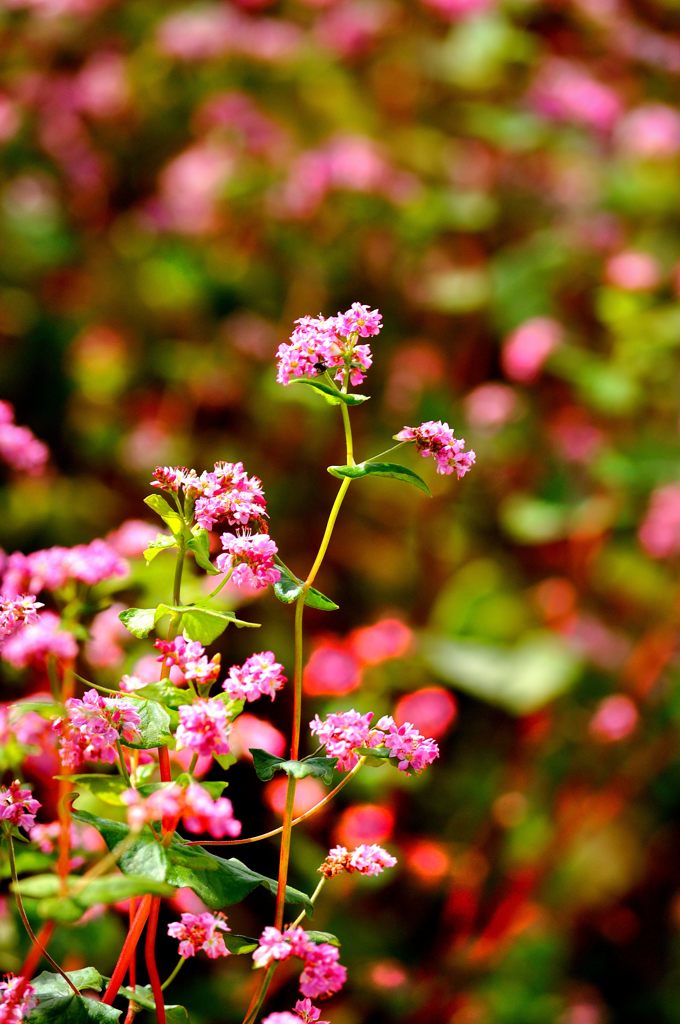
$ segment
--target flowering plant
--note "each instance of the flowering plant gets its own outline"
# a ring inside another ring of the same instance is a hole
[[[18,779],[0,788],[0,818],[18,910],[33,946],[20,973],[1,984],[0,1022],[35,1022],[130,1021],[142,1010],[154,1011],[157,1022],[188,1020],[184,1007],[165,1004],[165,991],[187,959],[205,953],[210,959],[249,954],[259,975],[242,1023],[257,1021],[277,966],[290,959],[301,961],[300,998],[292,1011],[270,1014],[265,1022],[322,1021],[314,1002],[340,991],[347,976],[336,937],[304,927],[326,882],[343,872],[374,876],[397,863],[392,855],[376,844],[332,848],[319,868],[320,880],[311,896],[287,884],[293,829],[327,803],[365,766],[392,765],[407,776],[422,772],[438,755],[437,742],[422,735],[412,723],[353,709],[314,717],[309,727],[318,747],[302,757],[303,621],[305,606],[332,612],[338,605],[314,587],[344,499],[353,480],[371,476],[395,478],[428,492],[427,484],[408,467],[383,460],[386,454],[413,440],[422,456],[433,456],[438,473],[465,475],[475,458],[444,422],[429,422],[399,431],[394,447],[362,462],[355,459],[349,411],[368,399],[351,388],[362,384],[373,358],[367,341],[381,330],[381,313],[357,303],[333,318],[302,317],[278,352],[278,382],[306,385],[341,411],[347,461],[328,470],[341,481],[320,545],[306,578],[297,577],[281,559],[269,532],[267,504],[261,481],[239,463],[218,462],[209,472],[168,465],[155,468],[147,503],[167,529],[146,541],[144,556],[148,564],[163,552],[175,552],[172,603],[122,609],[118,616],[128,633],[141,641],[164,629],[155,641],[157,677],[123,676],[116,688],[102,686],[76,672],[85,619],[96,603],[96,587],[126,574],[126,565],[110,542],[6,556],[0,598],[1,655],[17,668],[41,661],[49,670],[53,699],[17,703],[9,713],[20,744],[6,767],[15,767],[30,748],[27,718],[39,716],[36,729],[56,741],[59,769],[58,821],[36,824],[40,804]],[[216,600],[227,585],[238,593],[271,589],[281,603],[295,606],[290,753],[286,759],[256,746],[250,750],[256,775],[265,782],[281,771],[287,778],[282,825],[265,834],[244,837],[231,800],[223,795],[226,779],[204,780],[214,765],[225,774],[234,762],[230,735],[245,706],[265,696],[273,700],[287,684],[286,671],[272,650],[257,650],[222,676],[221,657],[206,650],[229,627],[257,627]],[[66,973],[47,950],[54,929],[78,922],[94,908],[127,902],[129,929],[110,978],[93,967]],[[192,890],[206,908],[200,913],[184,912],[167,926],[167,934],[178,941],[179,962],[163,984],[156,964],[156,940],[162,899],[173,900],[179,888]],[[240,902],[259,886],[275,896],[273,919],[256,938],[233,934],[223,909]],[[280,846],[278,878],[267,877],[235,858],[218,857],[205,847],[249,844],[279,836]],[[181,593],[188,556],[199,573],[220,578],[204,598],[187,603]],[[297,782],[311,776],[331,789],[313,808],[295,816]],[[19,871],[14,846],[26,836],[50,858],[41,871]],[[137,953],[142,938],[149,985],[137,984]],[[88,850],[78,828],[102,838],[107,852]],[[43,956],[54,970],[32,978]],[[117,810],[112,818],[92,811],[102,803]],[[37,934],[29,918],[34,914],[43,922]]]

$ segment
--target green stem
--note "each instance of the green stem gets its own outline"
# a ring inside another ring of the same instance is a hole
[[[178,607],[181,603],[181,586],[184,563],[185,547],[183,539],[178,546],[178,552],[176,560],[173,584],[173,604]]]
[[[229,580],[234,569],[230,569],[223,578],[216,588],[207,595],[207,600],[209,600],[216,596],[223,588]]]
[[[314,892],[310,898],[310,902],[314,905],[327,880],[325,876],[322,876]],[[303,909],[291,926],[293,928],[298,926],[307,914],[307,910]]]
[[[19,884],[12,837],[7,831],[6,834],[11,876],[13,884],[13,890],[19,915],[33,945],[38,947],[46,960],[64,979],[78,997],[80,992],[60,966],[50,955],[39,941],[32,928],[25,911],[21,895],[18,888]]]
[[[377,460],[378,459],[403,446],[410,442],[402,441],[395,445],[369,458],[364,460],[364,463],[369,463]]]
[[[273,962],[267,970],[263,978],[259,989],[254,997],[250,1007],[247,1011],[242,1024],[252,1024],[257,1016],[263,1004],[270,984],[277,966],[277,962]]]
[[[125,762],[123,751],[120,739],[116,739],[116,748],[118,756],[120,769],[124,780],[129,788],[133,788],[132,782]]]
[[[175,979],[179,972],[186,962],[186,958],[180,957],[179,961],[171,973],[161,986],[161,990],[163,991],[170,986],[170,985]]]

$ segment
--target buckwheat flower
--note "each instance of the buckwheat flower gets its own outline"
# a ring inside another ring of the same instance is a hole
[[[151,486],[173,493],[177,494],[184,485],[189,471],[187,467],[177,466],[172,467],[168,466],[157,466],[154,470],[152,475]]]
[[[373,717],[373,712],[369,712],[362,716],[358,711],[352,709],[341,713],[330,713],[323,722],[317,714],[310,724],[310,730],[326,748],[327,755],[338,758],[337,768],[341,771],[346,771],[354,767],[360,758],[355,749],[377,745],[373,738],[370,724]]]
[[[333,995],[343,987],[347,977],[347,969],[339,963],[339,952],[338,948],[327,943],[310,944],[305,955],[305,965],[300,978],[300,990],[304,996],[311,998],[326,997]]]
[[[447,475],[455,471],[458,478],[462,478],[475,462],[476,456],[474,451],[464,452],[465,440],[456,438],[447,423],[440,421],[426,421],[415,427],[404,427],[394,438],[400,441],[414,441],[418,450],[422,457],[432,456],[435,460],[437,473]]]
[[[355,302],[343,313],[338,313],[335,319],[335,325],[338,333],[347,337],[354,334],[364,338],[377,336],[382,327],[382,314],[376,309],[370,310],[368,306]]]
[[[0,1024],[20,1024],[39,1003],[33,987],[24,977],[7,974],[4,981],[0,981]]]
[[[299,1024],[301,1018],[299,1016],[288,1011],[281,1012],[274,1012],[263,1019],[262,1024]]]
[[[296,1002],[294,1009],[296,1015],[306,1024],[330,1024],[330,1022],[320,1020],[321,1010],[314,1006],[309,998],[305,998]]]
[[[188,747],[195,753],[207,756],[229,754],[228,734],[230,729],[225,706],[218,700],[201,699],[190,705],[183,705],[178,708],[180,722],[176,734],[178,748]]]
[[[237,586],[250,586],[260,589],[277,582],[281,575],[280,570],[275,566],[274,557],[278,550],[277,545],[267,534],[258,533],[254,535],[224,533],[221,537],[224,553],[216,557],[215,564],[219,571],[225,573],[231,571],[231,581]]]
[[[254,966],[258,968],[268,966],[273,960],[280,961],[288,959],[293,953],[293,946],[286,938],[285,933],[272,926],[266,926],[260,937],[258,946],[253,953]]]
[[[142,721],[132,702],[124,698],[103,698],[93,688],[84,694],[83,699],[71,698],[66,701],[67,716],[54,722],[53,727],[59,738],[59,748],[62,765],[69,770],[77,769],[84,761],[114,762],[116,758],[116,745],[120,738],[135,743],[140,737],[138,728]]]
[[[185,803],[185,791],[176,782],[155,790],[146,797],[142,796],[138,790],[132,789],[125,790],[120,797],[127,808],[127,818],[130,828],[136,831],[141,830],[145,824],[161,821],[171,821],[176,824],[180,819]]]
[[[71,580],[91,586],[113,577],[127,575],[128,569],[127,562],[119,556],[115,549],[104,540],[96,539],[90,543],[69,548],[57,546],[33,552],[24,558],[24,572],[28,580],[28,590],[37,594],[43,589],[58,590]]]
[[[392,757],[398,759],[398,768],[405,772],[419,773],[439,756],[439,746],[432,738],[426,738],[408,721],[398,726],[390,716],[384,716],[377,724],[377,728],[384,731],[383,743],[389,750]]]
[[[295,326],[288,343],[281,344],[277,351],[277,382],[287,386],[294,378],[315,377],[324,372],[327,367],[331,366],[339,353],[339,345],[334,322],[321,317],[317,318],[306,316],[295,321]]]
[[[2,401],[0,405],[0,460],[4,461],[9,467],[17,471],[32,475],[39,475],[44,469],[49,457],[49,451],[46,445],[37,439],[30,429],[23,426],[19,426],[14,423],[14,410],[8,402]]]
[[[38,621],[38,609],[45,606],[41,603],[36,601],[35,597],[31,595],[23,595],[13,598],[0,596],[0,640],[13,634],[22,625]]]
[[[216,523],[226,523],[233,526],[246,526],[253,521],[261,521],[266,515],[266,502],[260,478],[253,476],[248,476],[241,462],[234,463],[217,462],[213,471],[203,473],[197,482],[194,514],[197,524],[210,531]]]
[[[10,825],[23,828],[28,831],[35,825],[35,816],[41,805],[37,800],[33,798],[29,789],[22,788],[19,780],[14,780],[9,787],[0,787],[0,821],[7,821]]]
[[[51,611],[44,611],[36,620],[25,625],[2,643],[0,654],[3,659],[17,668],[24,668],[29,665],[44,666],[48,656],[54,656],[59,662],[73,660],[78,652],[78,646],[73,634],[61,628],[60,617]]]
[[[158,660],[171,666],[176,666],[182,673],[185,680],[205,684],[210,684],[216,681],[220,671],[220,654],[208,659],[205,653],[205,648],[197,641],[190,641],[183,635],[175,638],[171,641],[157,640],[154,646],[163,653]]]
[[[218,797],[214,801],[209,792],[197,783],[191,783],[184,792],[184,807],[182,813],[182,821],[187,831],[197,834],[207,833],[217,839],[221,839],[225,836],[236,837],[241,833],[242,827],[241,823],[234,818],[232,803],[227,797]]]
[[[367,876],[377,876],[386,868],[392,867],[397,863],[396,859],[381,847],[375,844],[362,844],[350,852],[343,846],[337,846],[331,849],[326,859],[319,870],[326,878],[330,878],[344,871],[351,873],[357,872]]]
[[[168,935],[179,940],[179,955],[185,958],[193,957],[200,951],[204,951],[210,959],[214,959],[231,955],[226,947],[222,933],[231,931],[227,924],[225,917],[220,913],[215,915],[207,912],[200,914],[183,913],[179,922],[173,922],[168,925]]]
[[[234,700],[244,700],[251,702],[262,696],[268,696],[273,700],[277,691],[281,689],[287,681],[283,671],[283,666],[276,661],[273,651],[265,651],[251,655],[241,666],[231,666],[228,677],[224,682],[222,688]]]

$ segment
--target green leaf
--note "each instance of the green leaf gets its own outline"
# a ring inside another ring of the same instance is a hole
[[[64,979],[57,973],[43,972],[32,981],[39,1005],[29,1014],[29,1024],[112,1024],[119,1021],[122,1011],[89,998],[75,995]],[[100,974],[92,967],[77,971],[68,972],[68,977],[79,990],[102,990],[103,980]]]
[[[258,748],[250,748],[257,777],[262,781],[267,781],[271,779],[276,771],[280,770],[289,776],[299,779],[309,776],[319,778],[328,786],[332,783],[334,770],[339,758],[315,757],[308,758],[303,761],[283,759]]]
[[[214,609],[196,605],[176,606],[161,604],[155,609],[154,619],[156,624],[167,615],[181,615],[181,626],[182,630],[190,640],[195,640],[206,646],[212,643],[231,624],[241,627],[259,628],[260,624],[238,619],[233,612]]]
[[[296,601],[302,591],[303,581],[299,579],[280,561],[276,564],[281,573],[281,577],[274,585],[275,596],[283,603],[290,604]],[[326,611],[336,610],[340,607],[330,599],[314,588],[310,588],[307,592],[304,602],[307,606]]]
[[[151,749],[166,745],[171,736],[171,719],[169,713],[161,704],[156,701],[141,699],[134,699],[134,710],[139,714],[141,721],[137,729],[139,733],[139,739],[134,741],[121,738],[122,745],[136,749]]]
[[[186,541],[186,548],[193,553],[197,565],[210,575],[220,575],[220,571],[213,564],[210,559],[209,533],[206,529],[200,527],[192,531],[192,537]]]
[[[77,920],[90,908],[97,905],[116,903],[130,898],[148,894],[160,896],[172,896],[176,890],[165,883],[142,877],[127,875],[110,875],[91,879],[85,886],[80,876],[69,876],[68,881],[69,888],[65,896],[60,893],[60,881],[55,874],[51,873],[20,880],[17,886],[12,886],[13,891],[18,891],[26,898],[39,900],[36,913],[42,918],[68,922]]]
[[[45,718],[53,718],[60,717],[63,713],[63,709],[57,704],[51,701],[21,701],[9,706],[10,714],[10,721],[13,722],[21,718],[22,715],[30,712],[34,712]]]
[[[141,639],[146,638],[154,627],[156,608],[130,608],[119,613],[119,618],[127,630],[134,636]]]
[[[148,496],[144,499],[144,503],[155,512],[159,515],[169,528],[176,539],[180,538],[184,535],[186,527],[185,521],[178,511],[169,504],[164,497],[159,494],[153,494]]]
[[[321,393],[324,398],[329,404],[336,405],[344,404],[348,406],[356,406],[368,400],[370,396],[355,394],[344,394],[331,385],[315,379],[295,378],[288,383],[293,384],[301,384],[306,385]]]
[[[122,986],[119,991],[122,997],[135,1002],[138,1006],[155,1012],[155,1003],[150,985],[142,986],[135,986],[134,991],[127,987]],[[167,1024],[188,1024],[189,1020],[188,1012],[185,1007],[178,1005],[166,1005],[165,1006]]]
[[[236,858],[223,859],[210,853],[199,846],[191,846],[174,837],[169,847],[161,846],[149,831],[145,830],[120,854],[119,867],[125,874],[138,875],[174,886],[191,888],[212,910],[240,902],[260,885],[273,894],[277,892],[277,881],[252,870]],[[74,818],[91,825],[99,831],[109,848],[113,850],[131,834],[126,824],[96,817],[86,812],[76,812]],[[286,890],[287,903],[303,905],[309,917],[314,908],[307,895],[289,886]]]
[[[402,465],[389,463],[366,462],[351,466],[328,466],[328,472],[335,477],[355,479],[367,476],[375,476],[395,479],[412,485],[427,495],[432,496],[429,487],[419,475]]]
[[[72,783],[79,794],[84,793],[91,794],[104,803],[111,806],[125,806],[120,794],[128,787],[126,783],[119,775],[107,774],[79,774],[56,776],[55,779],[66,780]]]
[[[383,767],[390,759],[392,755],[387,747],[363,747],[356,748],[356,752],[366,758],[365,766],[372,767]]]
[[[233,954],[239,955],[251,953],[258,947],[259,943],[258,939],[232,933],[228,933],[223,935],[224,942],[228,950]]]
[[[316,943],[326,943],[340,948],[341,943],[337,936],[331,933],[311,930],[312,931],[306,931],[307,938]]]
[[[163,534],[158,534],[155,540],[150,543],[142,554],[149,565],[157,555],[166,550],[175,549],[178,547],[176,537]]]

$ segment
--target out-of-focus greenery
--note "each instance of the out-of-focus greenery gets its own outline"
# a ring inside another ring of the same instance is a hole
[[[2,544],[7,551],[90,540],[139,515],[150,471],[156,463],[210,467],[215,459],[240,459],[267,487],[272,532],[287,563],[303,574],[336,488],[324,468],[343,457],[339,416],[315,396],[274,383],[274,353],[298,315],[336,312],[357,300],[382,309],[386,327],[375,345],[369,402],[352,414],[362,458],[387,447],[396,429],[428,419],[447,419],[477,452],[477,467],[462,483],[436,478],[432,501],[389,480],[354,484],[318,585],[341,604],[339,613],[309,613],[311,634],[347,633],[389,614],[408,620],[418,637],[410,655],[364,671],[363,689],[332,701],[310,699],[310,712],[352,705],[387,712],[399,697],[423,687],[451,688],[458,700],[458,719],[441,741],[442,759],[421,779],[401,780],[366,772],[328,815],[296,840],[294,884],[307,885],[328,846],[349,834],[352,804],[382,804],[397,816],[388,845],[401,862],[391,879],[334,881],[314,923],[340,935],[351,982],[327,1013],[333,1024],[599,1024],[676,1023],[680,1016],[680,784],[677,638],[680,499],[671,489],[679,467],[678,347],[680,343],[680,6],[670,0],[563,0],[249,0],[195,4],[139,0],[6,0],[0,13],[0,394],[53,450],[47,476],[9,480],[2,488]],[[186,967],[183,997],[198,1024],[241,1020],[250,980],[242,964]],[[290,625],[286,610],[267,598],[257,606],[272,646],[290,662]],[[113,950],[117,942],[92,925],[55,940],[54,955],[80,957],[96,941]],[[266,920],[269,905],[258,897],[234,928],[249,934]],[[142,580],[166,600],[169,570],[160,557]],[[2,920],[0,936],[8,969],[17,967],[10,922]],[[243,765],[228,792],[255,784]],[[249,653],[241,634],[224,659]],[[272,714],[283,729],[289,712],[281,700]],[[281,1009],[290,1005],[291,986],[276,995]],[[251,828],[272,826],[264,811]]]

